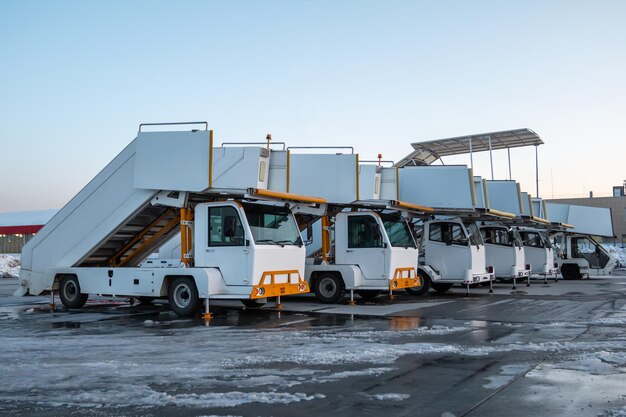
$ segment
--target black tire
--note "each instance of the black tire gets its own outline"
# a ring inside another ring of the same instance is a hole
[[[407,288],[405,290],[409,295],[419,296],[424,294],[428,292],[432,284],[432,281],[429,275],[423,272],[420,272],[419,275],[421,279],[421,285],[417,287]]]
[[[178,315],[184,317],[190,317],[195,315],[199,310],[201,304],[198,294],[197,288],[193,279],[189,277],[177,277],[171,281],[168,290],[168,297],[169,303],[173,311]]]
[[[444,293],[448,291],[452,288],[453,284],[449,283],[432,283],[431,286],[433,289],[439,293]]]
[[[344,298],[345,292],[345,285],[340,275],[330,274],[323,274],[316,278],[314,286],[314,292],[319,301],[326,304],[333,304]]]
[[[378,290],[359,290],[355,292],[365,301],[371,301],[378,297],[382,291]]]
[[[565,280],[570,280],[581,279],[582,277],[579,266],[576,264],[565,264],[561,266],[561,274]]]
[[[59,296],[64,306],[69,309],[75,309],[83,307],[88,299],[88,294],[82,294],[77,276],[73,275],[63,277],[59,286]]]
[[[247,308],[254,309],[259,308],[263,306],[267,303],[267,299],[265,298],[261,298],[263,299],[242,299],[241,301],[243,305]]]

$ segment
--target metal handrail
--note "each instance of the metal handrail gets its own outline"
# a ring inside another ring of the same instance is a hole
[[[392,166],[396,163],[392,160],[359,160],[359,163],[388,163],[392,165]]]
[[[296,149],[349,149],[351,150],[351,154],[354,154],[354,147],[350,146],[291,146],[287,148],[287,150]]]
[[[222,146],[233,145],[262,145],[267,146],[267,142],[224,142],[220,145]],[[272,142],[271,141],[270,146],[275,145],[282,145],[282,150],[286,150],[286,143],[284,142]]]
[[[204,124],[204,130],[207,131],[208,129],[208,122],[204,121],[201,121],[197,122],[174,122],[152,123],[143,123],[139,125],[139,132],[142,132],[142,127],[147,126],[157,126],[178,125],[187,125]]]

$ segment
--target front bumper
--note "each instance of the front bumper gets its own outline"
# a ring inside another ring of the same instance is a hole
[[[420,286],[422,285],[421,277],[417,275],[416,269],[413,267],[407,267],[405,268],[397,268],[394,273],[394,277],[390,280],[389,285],[389,291]]]
[[[254,299],[270,297],[274,297],[298,294],[302,294],[310,292],[310,288],[307,282],[303,280],[298,270],[283,270],[281,271],[265,271],[262,276],[258,285],[254,285],[250,295],[250,299]],[[277,283],[276,280],[278,276],[287,276],[287,281],[285,282]],[[265,282],[269,277],[269,283]],[[298,282],[293,282],[295,280]]]
[[[469,279],[465,279],[463,282],[464,285],[477,284],[479,284],[485,282],[489,282],[495,280],[495,275],[492,273],[485,273],[483,274],[475,274]]]

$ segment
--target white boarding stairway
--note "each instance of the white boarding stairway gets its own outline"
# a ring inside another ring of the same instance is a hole
[[[268,157],[266,150],[258,147],[225,148],[212,148],[212,132],[204,130],[157,132],[141,132],[141,126],[137,137],[123,150],[53,217],[23,248],[20,278],[32,282],[31,278],[42,275],[46,269],[85,266],[96,267],[135,266],[180,230],[179,207],[183,206],[185,193],[200,193],[213,187],[230,188],[266,188]],[[232,164],[242,166],[243,175],[233,178]],[[29,290],[22,285],[15,294],[22,295]],[[32,294],[40,293],[47,288],[30,288]],[[221,180],[213,181],[213,177]]]

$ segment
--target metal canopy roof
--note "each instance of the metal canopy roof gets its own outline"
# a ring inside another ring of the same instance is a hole
[[[544,143],[542,139],[533,131],[527,128],[504,131],[478,134],[421,142],[411,143],[414,151],[394,165],[400,167],[414,165],[430,165],[443,156],[458,155],[485,151],[530,146],[537,146]]]

